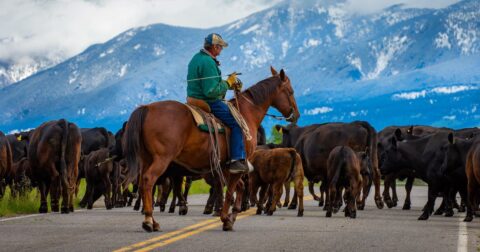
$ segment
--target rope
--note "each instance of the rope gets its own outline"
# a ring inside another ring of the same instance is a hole
[[[252,137],[250,134],[249,128],[242,115],[241,115],[239,111],[232,103],[228,102],[227,103],[227,104],[233,116],[238,124],[242,130],[244,135],[245,135],[247,141],[249,141],[253,138]],[[235,100],[238,100],[238,96],[237,99]]]

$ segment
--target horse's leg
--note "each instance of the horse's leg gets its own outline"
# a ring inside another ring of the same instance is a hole
[[[291,182],[289,179],[288,181],[284,183],[285,195],[283,207],[288,207],[290,200],[290,182]]]
[[[414,179],[416,179],[412,176],[408,177],[407,176],[407,180],[405,186],[406,193],[406,197],[403,208],[401,209],[405,210],[409,210],[411,207],[411,200],[410,196],[413,185]]]
[[[244,190],[237,190],[237,200],[231,214],[229,214],[229,209],[232,203],[234,190],[236,189],[239,181],[243,174],[230,174],[228,181],[227,188],[226,196],[225,198],[221,215],[221,219],[223,223],[223,231],[230,231],[233,229],[233,225],[235,221],[236,216],[240,210],[241,204],[241,198]]]
[[[219,179],[215,179],[214,182],[214,197],[215,201],[214,210],[213,216],[221,216],[222,208],[222,207],[224,203],[223,186],[220,180]]]
[[[143,229],[148,232],[156,231],[160,231],[160,227],[159,223],[155,222],[153,217],[152,190],[155,184],[158,179],[165,171],[171,161],[164,158],[163,159],[158,156],[153,156],[153,162],[147,167],[143,167],[142,172],[141,183],[141,192],[143,200],[143,206],[145,218],[142,224]]]

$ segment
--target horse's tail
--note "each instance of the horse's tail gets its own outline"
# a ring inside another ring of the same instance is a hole
[[[135,177],[139,172],[139,166],[141,161],[139,157],[140,153],[144,148],[142,139],[143,131],[143,126],[146,115],[149,109],[145,106],[140,106],[132,113],[128,121],[123,141],[123,150],[129,172],[129,177]]]
[[[69,135],[69,123],[65,119],[61,119],[57,122],[63,130],[62,131],[61,151],[60,156],[60,173],[59,171],[63,184],[64,182],[64,186],[68,187],[69,185],[68,180],[68,176],[66,160],[66,151],[67,143]]]

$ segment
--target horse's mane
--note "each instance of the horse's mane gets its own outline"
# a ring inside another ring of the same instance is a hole
[[[280,78],[277,76],[273,76],[263,80],[243,91],[243,93],[248,94],[251,98],[253,102],[255,105],[259,105],[263,103],[271,94],[275,92],[277,88],[281,83]]]

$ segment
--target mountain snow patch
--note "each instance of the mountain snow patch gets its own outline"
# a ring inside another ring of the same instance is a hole
[[[450,49],[451,48],[451,44],[449,43],[449,39],[447,34],[445,33],[439,33],[437,38],[435,40],[435,44],[437,48],[446,48]]]

